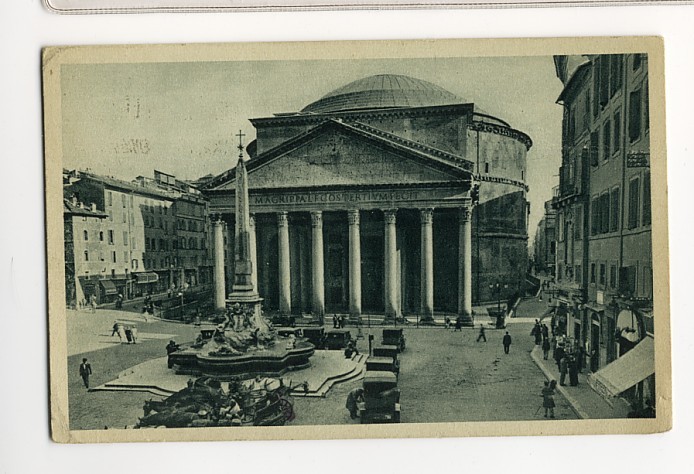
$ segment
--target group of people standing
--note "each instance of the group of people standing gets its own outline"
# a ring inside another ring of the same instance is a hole
[[[333,318],[333,328],[338,329],[342,329],[344,328],[346,323],[346,319],[344,315],[340,315],[334,314],[332,320]]]
[[[134,344],[137,343],[138,330],[136,324],[124,324],[118,321],[114,321],[111,337],[117,335],[121,343],[125,342]]]

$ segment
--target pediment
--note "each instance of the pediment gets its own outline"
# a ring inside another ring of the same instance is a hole
[[[468,172],[452,164],[442,163],[442,161],[383,138],[337,126],[323,126],[318,132],[309,134],[280,152],[276,151],[268,156],[260,156],[248,162],[249,188],[256,189],[299,187],[418,184],[452,182],[469,178]],[[216,186],[217,190],[234,190],[233,174],[229,174],[231,180]]]

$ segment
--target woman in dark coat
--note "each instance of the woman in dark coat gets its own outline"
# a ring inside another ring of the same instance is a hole
[[[570,386],[577,386],[579,382],[578,381],[578,362],[576,356],[571,356],[569,359],[569,368],[568,366]]]
[[[555,402],[553,397],[555,390],[556,385],[556,381],[554,379],[550,382],[545,381],[541,394],[543,398],[544,417],[547,418],[549,412],[550,418],[555,418],[554,411],[555,406]]]

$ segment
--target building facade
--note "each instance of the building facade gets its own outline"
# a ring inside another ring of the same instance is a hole
[[[641,54],[613,54],[615,55],[555,56],[557,75],[565,86],[558,100],[564,107],[563,152],[559,186],[555,190],[553,205],[557,212],[557,254],[556,281],[558,285],[560,306],[556,313],[567,334],[585,346],[589,356],[590,369],[594,372],[620,358],[641,341],[652,346],[653,328],[652,300],[652,269],[648,79],[648,57]],[[645,383],[647,392],[655,389],[651,376]],[[637,380],[642,392],[644,382]]]
[[[556,240],[555,229],[556,211],[552,207],[552,200],[545,202],[544,207],[545,211],[544,215],[538,224],[533,247],[534,264],[536,273],[554,277],[555,273],[556,255]]]
[[[250,205],[255,232],[253,238],[259,292],[264,299],[264,307],[284,313],[347,313],[356,318],[365,313],[397,317],[416,314],[427,320],[436,312],[457,313],[471,321],[472,304],[497,299],[493,285],[501,281],[505,284],[503,299],[521,288],[527,261],[526,153],[532,144],[528,136],[436,85],[406,76],[384,75],[360,79],[330,93],[298,112],[251,120],[256,129],[256,139],[247,146]],[[210,197],[212,212],[234,225],[234,169],[208,181],[204,192]],[[470,192],[473,183],[479,184],[479,203],[474,207]]]
[[[98,274],[76,274],[77,283],[89,286],[87,293],[96,294],[99,303],[113,302],[119,293],[126,299],[169,290],[195,288],[212,282],[212,262],[209,247],[209,223],[207,217],[207,201],[198,191],[196,195],[182,183],[168,183],[163,173],[156,172],[154,180],[140,177],[133,183],[88,173],[74,172],[64,189],[65,195],[94,204],[95,208],[104,214],[98,239],[93,240],[93,250],[101,267]],[[89,281],[99,279],[99,286],[90,285]],[[187,223],[195,219],[195,228]],[[82,256],[75,252],[75,257],[78,261]]]

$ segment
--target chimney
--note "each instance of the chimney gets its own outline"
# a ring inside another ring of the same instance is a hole
[[[97,207],[95,203],[92,203],[91,205],[91,209],[94,213],[95,211],[96,213]]]
[[[77,195],[75,194],[73,194],[71,199],[71,203],[73,206],[77,206],[78,202]]]

